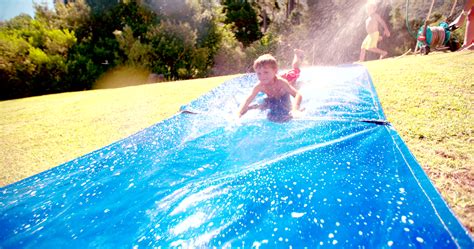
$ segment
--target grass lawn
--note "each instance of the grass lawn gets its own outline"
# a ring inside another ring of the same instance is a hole
[[[177,113],[180,107],[235,76],[224,76],[211,78],[170,83],[160,83],[103,90],[96,90],[48,95],[0,102],[0,114],[2,118],[0,122],[0,157],[4,160],[0,161],[0,187],[48,169],[105,146],[135,133]]]
[[[408,56],[397,59],[389,59],[381,61],[373,61],[365,63],[371,75],[385,113],[388,119],[406,143],[434,184],[457,216],[472,234],[474,230],[474,143],[473,135],[474,127],[474,112],[472,104],[474,103],[474,52],[428,54],[428,56]]]
[[[1,127],[0,142],[0,187],[48,169],[100,148],[137,132],[175,114],[180,106],[187,103],[234,76],[212,78],[168,83],[161,83],[104,90],[65,93],[0,102]],[[459,52],[455,53],[432,53],[427,56],[408,56],[401,58],[367,62],[363,64],[369,69],[386,116],[405,141],[410,149],[462,223],[472,232],[474,231],[474,150],[473,142],[474,115],[472,107],[474,90],[474,52]]]

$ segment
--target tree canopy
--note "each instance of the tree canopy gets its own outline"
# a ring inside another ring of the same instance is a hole
[[[161,76],[165,80],[187,79],[250,71],[253,60],[263,53],[272,53],[279,59],[281,67],[290,66],[293,48],[306,50],[306,64],[340,64],[356,60],[365,33],[364,22],[366,15],[363,1],[351,2],[351,8],[343,0],[207,0],[123,0],[117,1],[95,0],[76,0],[65,3],[56,2],[54,10],[40,4],[35,5],[35,17],[21,15],[0,23],[0,99],[10,99],[58,92],[91,89],[95,81],[108,71],[118,67],[132,67]],[[414,46],[415,41],[406,28],[417,30],[426,17],[429,6],[417,0],[409,5],[409,18],[403,0],[379,0],[377,10],[390,26],[392,36],[380,43],[383,49],[388,50],[391,55],[397,55]],[[434,12],[430,18],[430,24],[445,19],[453,5],[436,3]],[[455,7],[456,12],[464,4],[460,1]],[[461,36],[462,28],[456,35]]]

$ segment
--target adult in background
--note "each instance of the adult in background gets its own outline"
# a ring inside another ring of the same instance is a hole
[[[463,25],[466,18],[467,18],[463,45],[460,50],[474,50],[474,0],[466,0],[463,9],[461,13],[449,26],[453,30],[458,28]]]

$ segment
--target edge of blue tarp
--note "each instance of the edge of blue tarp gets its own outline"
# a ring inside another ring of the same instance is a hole
[[[404,159],[405,163],[412,173],[418,184],[426,197],[430,202],[438,218],[444,225],[446,230],[454,241],[456,241],[458,246],[461,248],[470,248],[474,242],[472,237],[466,228],[461,223],[454,213],[445,201],[428,176],[409,149],[406,144],[397,132],[391,126],[386,128],[389,130],[391,137]],[[458,236],[462,236],[467,236],[460,240]]]

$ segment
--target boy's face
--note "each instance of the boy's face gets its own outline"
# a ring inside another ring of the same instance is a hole
[[[268,84],[272,83],[276,75],[277,71],[277,69],[272,67],[268,65],[265,65],[255,69],[255,71],[259,80],[262,84]]]

